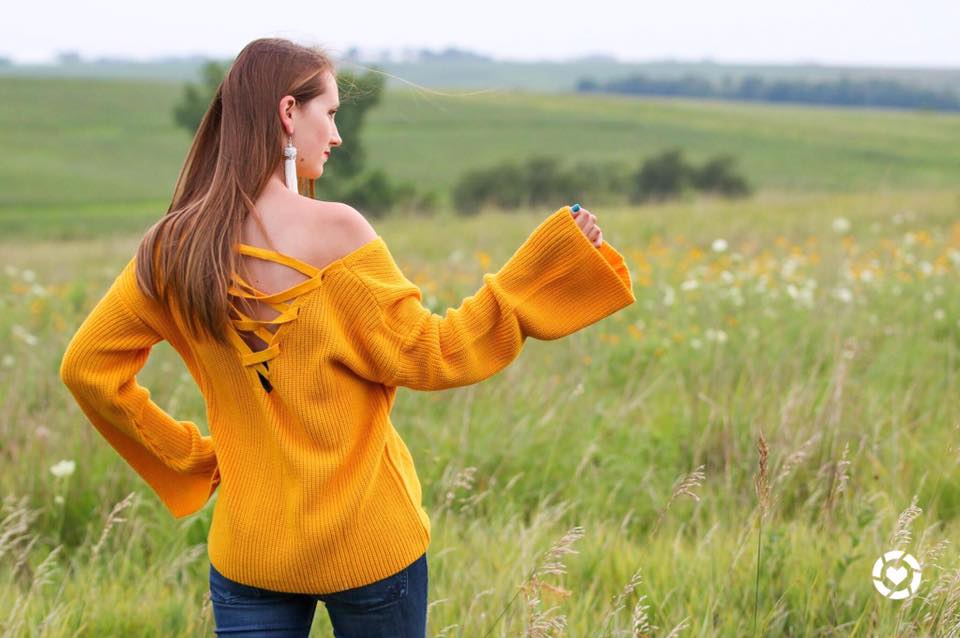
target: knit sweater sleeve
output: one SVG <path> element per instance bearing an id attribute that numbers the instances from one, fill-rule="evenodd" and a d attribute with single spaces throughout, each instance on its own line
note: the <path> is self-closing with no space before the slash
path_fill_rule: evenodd
<path id="1" fill-rule="evenodd" d="M 59 371 L 60 377 L 92 424 L 106 440 L 154 490 L 171 513 L 178 519 L 198 510 L 207 502 L 220 480 L 212 438 L 202 435 L 195 423 L 175 419 L 164 411 L 151 399 L 149 390 L 138 384 L 135 376 L 144 366 L 151 350 L 163 337 L 134 310 L 141 301 L 135 278 L 135 261 L 131 260 L 82 323 L 70 341 L 63 356 Z"/>
<path id="2" fill-rule="evenodd" d="M 547 341 L 563 337 L 592 324 L 635 302 L 630 275 L 621 254 L 605 241 L 598 249 L 581 231 L 566 205 L 542 222 L 497 272 L 484 274 L 481 289 L 441 316 L 421 305 L 422 292 L 404 276 L 383 244 L 383 255 L 371 253 L 364 259 L 351 262 L 348 268 L 355 290 L 347 303 L 345 329 L 348 333 L 341 355 L 344 363 L 360 376 L 391 386 L 402 386 L 420 390 L 436 390 L 476 383 L 500 371 L 517 357 L 527 336 Z"/>

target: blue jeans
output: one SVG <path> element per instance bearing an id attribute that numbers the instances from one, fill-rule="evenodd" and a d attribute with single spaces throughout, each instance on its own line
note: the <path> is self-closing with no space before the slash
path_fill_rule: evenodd
<path id="1" fill-rule="evenodd" d="M 278 592 L 242 584 L 225 577 L 210 564 L 209 583 L 217 636 L 234 636 L 248 638 L 305 638 L 309 635 L 318 599 L 324 603 L 332 625 L 335 638 L 426 638 L 428 568 L 426 553 L 400 572 L 374 583 L 329 594 L 305 594 Z"/>

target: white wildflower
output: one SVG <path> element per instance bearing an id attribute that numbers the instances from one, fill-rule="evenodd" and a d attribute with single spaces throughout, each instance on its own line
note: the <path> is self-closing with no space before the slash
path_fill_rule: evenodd
<path id="1" fill-rule="evenodd" d="M 733 304 L 738 307 L 744 305 L 744 299 L 741 290 L 738 288 L 730 288 L 728 294 L 728 296 Z"/>
<path id="2" fill-rule="evenodd" d="M 808 279 L 802 288 L 791 284 L 787 285 L 787 293 L 799 306 L 809 307 L 813 307 L 813 294 L 816 283 L 813 279 Z"/>
<path id="3" fill-rule="evenodd" d="M 75 461 L 71 460 L 62 460 L 49 468 L 52 474 L 57 477 L 62 477 L 71 475 L 75 469 Z"/>
<path id="4" fill-rule="evenodd" d="M 715 329 L 710 328 L 705 331 L 705 335 L 706 339 L 710 341 L 714 341 L 718 343 L 723 343 L 727 341 L 727 334 L 723 330 Z"/>
<path id="5" fill-rule="evenodd" d="M 19 325 L 14 324 L 11 329 L 12 333 L 29 345 L 36 345 L 40 341 L 36 336 L 29 333 L 26 329 Z"/>
<path id="6" fill-rule="evenodd" d="M 27 282 L 33 282 L 35 279 L 35 272 L 29 269 L 24 269 L 21 274 L 23 280 Z"/>
<path id="7" fill-rule="evenodd" d="M 697 338 L 694 338 L 689 341 L 691 347 L 695 350 L 699 350 L 702 346 L 702 344 L 701 340 Z"/>
<path id="8" fill-rule="evenodd" d="M 839 234 L 845 234 L 850 231 L 851 226 L 850 221 L 843 217 L 839 217 L 833 220 L 832 227 L 835 232 Z"/>
<path id="9" fill-rule="evenodd" d="M 728 244 L 726 240 L 721 238 L 717 238 L 712 243 L 712 250 L 715 252 L 721 253 L 727 250 Z"/>
<path id="10" fill-rule="evenodd" d="M 673 288 L 669 286 L 663 286 L 664 296 L 662 303 L 666 306 L 671 306 L 674 304 L 676 296 L 675 292 Z"/>
<path id="11" fill-rule="evenodd" d="M 697 281 L 692 279 L 688 279 L 681 284 L 681 290 L 688 291 L 698 289 L 699 285 Z"/>
<path id="12" fill-rule="evenodd" d="M 5 354 L 0 362 L 3 367 L 9 368 L 15 366 L 15 360 L 14 356 L 9 354 Z"/>
<path id="13" fill-rule="evenodd" d="M 867 283 L 871 282 L 874 278 L 873 271 L 869 268 L 863 270 L 860 274 L 860 280 Z"/>
<path id="14" fill-rule="evenodd" d="M 725 270 L 720 273 L 720 277 L 723 282 L 727 284 L 731 284 L 736 280 L 733 274 L 726 270 Z"/>
<path id="15" fill-rule="evenodd" d="M 938 308 L 934 311 L 933 316 L 936 321 L 942 321 L 945 319 L 946 315 L 945 311 L 941 308 Z"/>
<path id="16" fill-rule="evenodd" d="M 58 494 L 59 495 L 55 495 L 54 500 L 56 504 L 60 505 L 64 504 L 65 500 L 63 496 Z"/>
<path id="17" fill-rule="evenodd" d="M 923 261 L 920 265 L 920 270 L 925 276 L 929 276 L 933 273 L 934 269 L 933 265 L 928 261 Z"/>
<path id="18" fill-rule="evenodd" d="M 923 300 L 927 303 L 931 303 L 934 299 L 934 294 L 930 291 L 926 291 L 923 296 Z"/>
<path id="19" fill-rule="evenodd" d="M 784 262 L 781 268 L 781 276 L 785 279 L 789 279 L 793 277 L 800 264 L 799 261 L 792 257 L 787 257 Z"/>
<path id="20" fill-rule="evenodd" d="M 7 276 L 14 277 L 20 272 L 15 266 L 8 264 L 4 266 L 4 271 Z"/>
<path id="21" fill-rule="evenodd" d="M 845 303 L 851 303 L 853 300 L 853 293 L 847 288 L 840 287 L 834 290 L 834 296 L 841 301 Z"/>

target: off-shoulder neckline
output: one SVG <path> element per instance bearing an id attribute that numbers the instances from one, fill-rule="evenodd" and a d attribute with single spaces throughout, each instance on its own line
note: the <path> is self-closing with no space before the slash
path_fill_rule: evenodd
<path id="1" fill-rule="evenodd" d="M 322 277 L 330 270 L 337 266 L 344 265 L 359 258 L 374 247 L 383 244 L 384 240 L 382 236 L 377 236 L 346 254 L 330 262 L 323 267 L 319 267 L 287 254 L 271 249 L 243 243 L 236 243 L 239 253 L 263 258 L 290 266 L 298 270 L 309 278 L 284 290 L 267 294 L 272 298 L 281 298 L 289 291 L 302 286 L 306 282 Z"/>

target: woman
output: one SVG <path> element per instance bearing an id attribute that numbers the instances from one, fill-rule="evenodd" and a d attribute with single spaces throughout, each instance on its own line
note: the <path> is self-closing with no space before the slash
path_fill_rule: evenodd
<path id="1" fill-rule="evenodd" d="M 175 518 L 199 511 L 219 486 L 208 537 L 211 597 L 218 634 L 307 636 L 318 600 L 324 602 L 337 637 L 425 636 L 430 526 L 412 457 L 389 419 L 397 387 L 433 390 L 473 384 L 495 374 L 517 357 L 526 337 L 557 340 L 635 302 L 623 257 L 604 240 L 591 212 L 563 207 L 541 223 L 499 271 L 485 274 L 480 289 L 442 317 L 421 306 L 421 291 L 402 274 L 382 237 L 350 206 L 301 196 L 300 189 L 322 175 L 330 150 L 342 144 L 334 120 L 339 101 L 334 64 L 322 51 L 278 39 L 259 39 L 246 46 L 229 69 L 201 123 L 179 177 L 170 209 L 146 234 L 138 250 L 77 331 L 65 353 L 59 374 L 93 425 L 154 490 Z M 206 399 L 210 435 L 165 413 L 136 381 L 153 345 L 164 339 L 178 351 Z"/>

